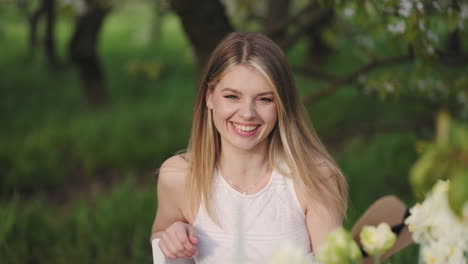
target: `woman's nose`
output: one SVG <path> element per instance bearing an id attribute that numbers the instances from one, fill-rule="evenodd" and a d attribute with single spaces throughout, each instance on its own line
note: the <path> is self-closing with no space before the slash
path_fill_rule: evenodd
<path id="1" fill-rule="evenodd" d="M 244 102 L 241 106 L 240 113 L 241 117 L 246 120 L 250 120 L 254 118 L 256 116 L 256 112 L 254 103 L 252 102 Z"/>

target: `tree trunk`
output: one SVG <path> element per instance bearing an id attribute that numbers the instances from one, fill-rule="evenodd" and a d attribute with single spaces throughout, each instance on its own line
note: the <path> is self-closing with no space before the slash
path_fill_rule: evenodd
<path id="1" fill-rule="evenodd" d="M 87 12 L 78 18 L 75 30 L 69 46 L 70 61 L 78 67 L 83 95 L 87 103 L 93 107 L 98 107 L 106 103 L 107 97 L 104 72 L 100 62 L 97 50 L 97 40 L 105 17 L 111 9 L 105 8 L 100 8 L 96 7 L 88 10 Z"/>
<path id="2" fill-rule="evenodd" d="M 458 55 L 462 53 L 462 47 L 461 43 L 460 32 L 459 28 L 457 28 L 452 32 L 450 33 L 447 42 L 447 46 L 448 54 L 453 55 Z"/>
<path id="3" fill-rule="evenodd" d="M 53 67 L 57 67 L 58 65 L 56 50 L 55 45 L 55 17 L 56 19 L 55 12 L 55 0 L 43 0 L 46 18 L 45 28 L 44 49 L 47 60 L 49 64 Z"/>
<path id="4" fill-rule="evenodd" d="M 330 49 L 323 39 L 322 35 L 325 29 L 331 25 L 333 21 L 334 17 L 334 9 L 326 7 L 320 7 L 325 9 L 323 15 L 318 22 L 313 24 L 307 31 L 306 33 L 308 41 L 307 46 L 306 61 L 305 65 L 309 68 L 317 68 L 318 66 L 329 53 Z"/>
<path id="5" fill-rule="evenodd" d="M 172 8 L 181 20 L 184 29 L 193 47 L 196 56 L 198 73 L 204 67 L 212 51 L 223 37 L 234 30 L 225 13 L 224 6 L 217 0 L 201 0 L 197 1 L 187 0 L 171 0 L 170 3 Z"/>
<path id="6" fill-rule="evenodd" d="M 271 39 L 277 43 L 279 43 L 285 38 L 287 31 L 287 27 L 284 27 L 278 30 L 274 30 L 274 28 L 279 22 L 283 21 L 288 18 L 289 14 L 290 4 L 290 0 L 269 0 L 266 15 L 264 19 L 264 32 L 272 32 L 268 34 Z"/>
<path id="7" fill-rule="evenodd" d="M 151 27 L 150 46 L 153 48 L 161 38 L 162 30 L 163 16 L 167 13 L 168 9 L 167 5 L 165 1 L 166 0 L 154 0 L 154 4 L 153 2 L 154 8 L 153 15 L 151 23 Z"/>
<path id="8" fill-rule="evenodd" d="M 29 58 L 33 58 L 35 54 L 35 51 L 37 46 L 38 32 L 38 28 L 39 20 L 45 12 L 45 5 L 44 1 L 42 1 L 38 8 L 31 15 L 28 19 L 29 29 L 28 36 Z"/>

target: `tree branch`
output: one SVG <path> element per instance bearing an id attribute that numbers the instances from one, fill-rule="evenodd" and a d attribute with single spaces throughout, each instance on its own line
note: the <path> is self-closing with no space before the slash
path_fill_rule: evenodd
<path id="1" fill-rule="evenodd" d="M 315 3 L 311 2 L 294 16 L 288 17 L 278 22 L 273 25 L 267 30 L 265 30 L 264 34 L 269 36 L 272 35 L 276 34 L 278 32 L 285 31 L 290 25 L 295 24 L 305 15 L 308 14 L 317 7 Z"/>
<path id="2" fill-rule="evenodd" d="M 267 8 L 265 16 L 263 20 L 263 25 L 264 31 L 268 32 L 273 25 L 273 28 L 278 21 L 282 21 L 287 18 L 288 18 L 289 14 L 289 10 L 291 5 L 291 0 L 268 0 Z M 280 30 L 276 30 L 276 31 L 268 35 L 271 39 L 277 43 L 284 38 L 287 32 L 287 27 L 285 27 Z"/>
<path id="3" fill-rule="evenodd" d="M 346 84 L 352 83 L 361 75 L 371 71 L 379 67 L 395 64 L 401 63 L 407 61 L 413 57 L 409 55 L 402 55 L 390 58 L 379 60 L 374 60 L 366 64 L 354 71 L 343 77 L 334 80 L 327 86 L 321 90 L 310 95 L 304 99 L 304 104 L 307 105 L 311 104 L 319 99 L 330 95 L 337 91 L 341 87 Z"/>
<path id="4" fill-rule="evenodd" d="M 284 50 L 287 50 L 293 46 L 310 28 L 319 23 L 321 22 L 324 16 L 330 15 L 330 13 L 331 9 L 325 8 L 317 8 L 314 12 L 314 13 L 310 15 L 310 17 L 307 22 L 306 22 L 299 26 L 297 30 L 293 33 L 288 36 L 285 40 L 280 43 L 279 42 L 280 47 Z"/>
<path id="5" fill-rule="evenodd" d="M 339 77 L 336 77 L 338 76 L 320 70 L 320 69 L 303 66 L 292 66 L 293 71 L 302 75 L 320 80 L 331 82 Z"/>
<path id="6" fill-rule="evenodd" d="M 398 122 L 370 122 L 358 124 L 355 126 L 347 128 L 337 129 L 336 133 L 325 136 L 323 140 L 327 146 L 335 149 L 339 147 L 350 138 L 360 135 L 370 138 L 378 133 L 385 132 L 385 133 L 397 131 L 414 131 L 421 132 L 425 130 L 434 130 L 434 115 L 436 114 L 430 111 L 422 115 L 414 117 L 410 119 L 397 121 Z"/>

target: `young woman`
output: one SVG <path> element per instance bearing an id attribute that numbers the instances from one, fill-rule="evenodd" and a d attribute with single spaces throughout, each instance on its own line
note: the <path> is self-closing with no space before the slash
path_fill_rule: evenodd
<path id="1" fill-rule="evenodd" d="M 238 253 L 238 238 L 241 234 L 245 263 L 263 263 L 281 243 L 288 242 L 310 254 L 319 246 L 330 231 L 341 225 L 347 204 L 347 186 L 343 175 L 318 138 L 309 121 L 297 91 L 291 70 L 281 49 L 266 36 L 254 33 L 230 33 L 214 50 L 202 77 L 194 113 L 190 142 L 186 153 L 169 158 L 160 168 L 158 182 L 158 209 L 152 231 L 151 240 L 158 245 L 165 257 L 172 259 L 193 258 L 196 263 L 232 263 Z"/>

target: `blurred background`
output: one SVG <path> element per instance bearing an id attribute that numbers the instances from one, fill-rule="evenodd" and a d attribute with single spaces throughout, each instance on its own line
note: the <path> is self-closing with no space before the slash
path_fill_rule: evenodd
<path id="1" fill-rule="evenodd" d="M 408 182 L 409 170 L 434 134 L 434 117 L 441 108 L 462 122 L 468 121 L 468 77 L 467 34 L 468 4 L 462 1 L 388 0 L 384 1 L 338 0 L 86 0 L 0 0 L 0 263 L 151 263 L 150 230 L 157 206 L 155 171 L 165 159 L 187 146 L 197 78 L 210 52 L 224 35 L 234 30 L 264 32 L 284 49 L 294 70 L 297 83 L 312 121 L 319 135 L 345 173 L 350 187 L 350 201 L 346 226 L 351 227 L 359 215 L 377 198 L 387 194 L 395 194 L 411 206 L 416 202 Z M 393 257 L 392 263 L 416 263 L 418 248 L 412 246 Z"/>

